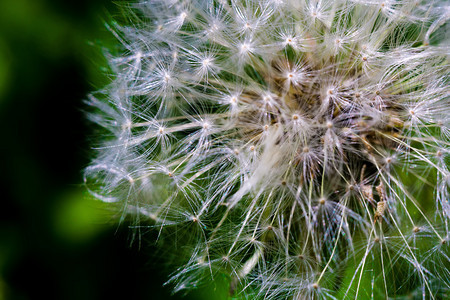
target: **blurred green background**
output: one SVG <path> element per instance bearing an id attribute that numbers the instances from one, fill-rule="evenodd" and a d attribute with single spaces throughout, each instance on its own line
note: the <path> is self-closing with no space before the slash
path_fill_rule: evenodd
<path id="1" fill-rule="evenodd" d="M 90 198 L 82 184 L 82 170 L 89 162 L 91 155 L 92 124 L 85 120 L 83 100 L 88 92 L 101 87 L 108 82 L 100 45 L 113 41 L 111 34 L 105 29 L 104 22 L 120 10 L 109 0 L 81 0 L 75 1 L 53 0 L 0 0 L 0 120 L 1 124 L 0 163 L 2 189 L 0 213 L 0 300 L 7 299 L 176 299 L 181 296 L 170 296 L 170 287 L 161 288 L 167 276 L 148 239 L 139 244 L 131 243 L 132 231 L 125 224 L 119 225 L 103 204 Z M 190 295 L 190 299 L 211 298 L 211 289 Z"/>

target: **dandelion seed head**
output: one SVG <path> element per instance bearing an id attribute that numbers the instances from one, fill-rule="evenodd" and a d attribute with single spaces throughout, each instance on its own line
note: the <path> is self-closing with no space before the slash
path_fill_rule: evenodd
<path id="1" fill-rule="evenodd" d="M 449 200 L 448 138 L 450 134 L 448 118 L 448 45 L 440 40 L 449 18 L 447 6 L 442 2 L 348 0 L 325 1 L 239 0 L 224 1 L 210 0 L 150 0 L 131 4 L 130 24 L 117 25 L 111 29 L 122 45 L 123 53 L 110 59 L 112 83 L 90 97 L 87 103 L 94 109 L 89 118 L 109 131 L 107 137 L 100 143 L 96 157 L 86 171 L 86 186 L 98 198 L 106 202 L 119 204 L 138 220 L 159 227 L 161 236 L 167 232 L 168 241 L 186 228 L 189 234 L 178 234 L 175 241 L 183 250 L 179 257 L 185 262 L 169 280 L 175 290 L 190 289 L 224 274 L 230 281 L 230 290 L 263 299 L 333 299 L 338 292 L 356 298 L 373 293 L 385 298 L 401 295 L 403 290 L 388 287 L 391 275 L 406 289 L 405 279 L 387 271 L 406 265 L 418 278 L 415 282 L 427 297 L 448 289 L 450 284 L 429 257 L 446 258 L 442 244 L 447 241 L 450 212 Z M 353 273 L 348 280 L 336 279 L 337 274 Z M 433 197 L 421 204 L 422 193 Z M 371 287 L 363 287 L 362 282 L 373 282 Z M 357 269 L 349 273 L 349 264 Z M 374 269 L 384 265 L 384 271 Z"/>

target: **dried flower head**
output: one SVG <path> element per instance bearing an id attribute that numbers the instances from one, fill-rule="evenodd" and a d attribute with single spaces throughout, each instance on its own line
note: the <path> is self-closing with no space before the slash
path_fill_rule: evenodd
<path id="1" fill-rule="evenodd" d="M 111 28 L 124 51 L 109 59 L 114 78 L 111 84 L 89 97 L 88 103 L 94 107 L 90 118 L 108 130 L 96 157 L 86 171 L 86 184 L 100 200 L 116 203 L 140 224 L 158 227 L 161 237 L 175 231 L 182 264 L 170 280 L 176 290 L 190 289 L 224 274 L 229 278 L 230 294 L 267 299 L 296 299 L 393 298 L 407 296 L 436 300 L 450 291 L 449 254 L 449 115 L 448 66 L 449 49 L 445 34 L 450 8 L 440 1 L 308 0 L 150 0 L 129 4 L 129 23 Z"/>

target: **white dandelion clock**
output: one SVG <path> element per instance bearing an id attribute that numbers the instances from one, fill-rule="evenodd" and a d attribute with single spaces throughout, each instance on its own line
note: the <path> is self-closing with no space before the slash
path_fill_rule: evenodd
<path id="1" fill-rule="evenodd" d="M 143 226 L 156 227 L 159 238 L 175 239 L 181 262 L 169 281 L 176 290 L 191 289 L 225 275 L 230 286 L 230 295 L 263 299 L 379 299 L 411 297 L 415 299 L 442 299 L 450 293 L 449 114 L 450 107 L 449 88 L 448 4 L 442 1 L 396 1 L 186 0 L 137 1 L 130 6 L 129 24 L 117 25 L 112 30 L 123 46 L 123 54 L 109 60 L 114 78 L 106 88 L 90 96 L 91 119 L 109 131 L 98 148 L 96 157 L 86 171 L 86 184 L 96 197 L 121 208 L 121 214 L 133 217 Z"/>

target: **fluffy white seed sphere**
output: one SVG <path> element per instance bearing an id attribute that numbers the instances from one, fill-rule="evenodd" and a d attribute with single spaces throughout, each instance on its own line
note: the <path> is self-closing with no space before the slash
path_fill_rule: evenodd
<path id="1" fill-rule="evenodd" d="M 438 299 L 450 291 L 450 276 L 448 272 L 450 207 L 449 200 L 449 71 L 448 22 L 450 9 L 444 1 L 288 0 L 149 0 L 130 4 L 129 24 L 117 25 L 112 29 L 123 49 L 122 55 L 109 59 L 114 80 L 102 90 L 90 96 L 88 103 L 94 108 L 90 118 L 108 130 L 92 164 L 86 169 L 86 184 L 96 197 L 107 202 L 114 202 L 143 225 L 158 226 L 161 239 L 174 237 L 184 260 L 171 279 L 176 290 L 192 288 L 225 274 L 229 280 L 230 293 L 266 299 L 305 299 L 390 298 L 407 295 L 427 299 Z"/>

